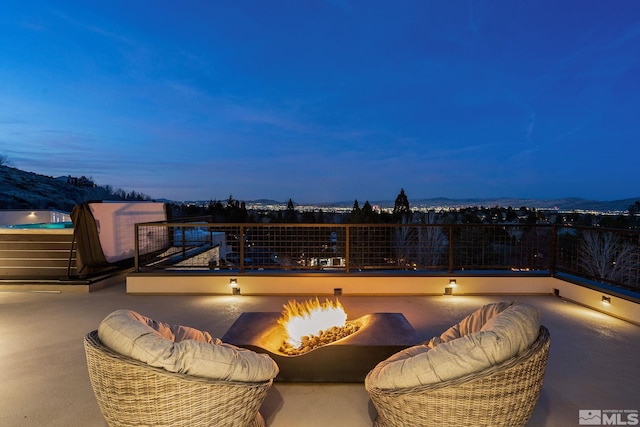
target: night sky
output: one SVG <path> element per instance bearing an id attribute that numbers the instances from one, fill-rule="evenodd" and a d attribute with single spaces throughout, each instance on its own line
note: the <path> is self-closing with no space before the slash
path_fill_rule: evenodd
<path id="1" fill-rule="evenodd" d="M 319 1 L 315 0 L 267 1 L 108 1 L 4 0 L 0 17 L 0 153 L 16 168 L 51 176 L 88 176 L 99 184 L 141 192 L 154 198 L 218 200 L 292 199 L 299 203 L 394 199 L 402 187 L 410 198 L 478 198 L 501 197 L 542 198 L 580 197 L 605 201 L 640 196 L 640 2 L 633 0 L 599 1 Z"/>

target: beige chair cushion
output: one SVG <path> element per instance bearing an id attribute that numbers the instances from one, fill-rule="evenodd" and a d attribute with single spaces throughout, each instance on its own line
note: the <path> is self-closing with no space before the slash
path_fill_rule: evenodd
<path id="1" fill-rule="evenodd" d="M 209 333 L 185 326 L 171 325 L 153 320 L 129 310 L 118 310 L 108 315 L 98 326 L 98 335 L 104 345 L 116 352 L 156 367 L 163 368 L 170 371 L 219 380 L 246 382 L 260 382 L 274 378 L 279 371 L 275 362 L 267 355 L 223 343 L 218 339 L 213 339 Z"/>
<path id="2" fill-rule="evenodd" d="M 379 363 L 367 376 L 365 381 L 372 386 L 383 389 L 398 389 L 436 383 L 453 379 L 489 368 L 515 356 L 530 346 L 539 335 L 539 310 L 525 303 L 502 303 L 490 304 L 479 309 L 446 331 L 442 335 L 422 344 L 404 350 Z"/>

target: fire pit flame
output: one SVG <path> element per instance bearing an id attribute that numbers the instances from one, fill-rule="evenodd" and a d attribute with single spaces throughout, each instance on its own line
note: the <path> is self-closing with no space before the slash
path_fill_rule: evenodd
<path id="1" fill-rule="evenodd" d="M 346 325 L 347 315 L 341 303 L 336 298 L 335 302 L 328 299 L 322 304 L 317 298 L 314 300 L 308 300 L 302 303 L 291 300 L 285 306 L 281 316 L 278 320 L 278 324 L 284 327 L 286 335 L 286 342 L 295 347 L 300 346 L 304 336 L 321 334 L 324 331 L 335 327 L 342 328 Z"/>

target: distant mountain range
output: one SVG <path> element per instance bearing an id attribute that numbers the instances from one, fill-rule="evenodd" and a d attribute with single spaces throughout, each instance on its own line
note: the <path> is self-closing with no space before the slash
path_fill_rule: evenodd
<path id="1" fill-rule="evenodd" d="M 438 198 L 408 199 L 412 208 L 429 208 L 448 207 L 459 208 L 476 206 L 491 207 L 511 207 L 516 208 L 523 207 L 541 209 L 555 209 L 563 211 L 596 211 L 601 212 L 622 211 L 626 211 L 628 207 L 640 199 L 640 197 L 619 200 L 607 201 L 590 200 L 579 198 L 545 199 L 501 198 L 481 198 L 453 199 L 440 197 Z M 373 205 L 378 205 L 383 208 L 394 206 L 394 200 L 384 200 L 380 201 L 369 202 Z M 352 206 L 353 202 L 348 203 L 344 201 L 343 206 Z"/>
<path id="2" fill-rule="evenodd" d="M 114 196 L 106 186 L 89 187 L 80 187 L 68 184 L 65 176 L 56 178 L 25 171 L 4 165 L 0 165 L 0 209 L 43 209 L 52 208 L 69 211 L 77 204 L 90 200 L 114 200 Z M 629 206 L 640 200 L 640 197 L 608 201 L 591 200 L 579 198 L 545 199 L 497 198 L 479 198 L 457 199 L 438 197 L 440 198 L 409 198 L 411 208 L 466 207 L 474 206 L 495 207 L 524 207 L 540 209 L 557 209 L 563 211 L 579 210 L 605 212 L 617 212 L 626 211 Z M 312 205 L 322 208 L 351 208 L 355 200 L 337 202 L 319 202 Z M 245 201 L 248 206 L 286 206 L 287 202 L 264 199 Z M 393 207 L 395 200 L 369 201 L 371 205 L 377 205 L 383 208 Z M 166 199 L 156 199 L 157 201 L 170 202 Z M 363 199 L 359 205 L 365 204 Z M 183 201 L 173 201 L 179 203 Z"/>
<path id="3" fill-rule="evenodd" d="M 610 211 L 626 211 L 628 207 L 640 199 L 640 197 L 618 200 L 606 201 L 602 201 L 568 197 L 559 199 L 531 199 L 509 198 L 460 199 L 438 198 L 409 200 L 412 207 L 435 207 L 439 206 L 458 207 L 478 206 L 491 207 L 513 207 L 515 208 L 524 207 L 540 209 L 557 209 L 563 211 L 568 211 L 577 210 L 607 212 Z M 395 202 L 390 202 L 391 207 Z"/>
<path id="4" fill-rule="evenodd" d="M 640 201 L 640 197 L 609 201 L 601 201 L 578 198 L 544 199 L 500 198 L 483 198 L 453 199 L 441 197 L 437 198 L 409 199 L 411 208 L 439 208 L 446 207 L 453 208 L 476 207 L 509 207 L 518 208 L 522 207 L 566 211 L 624 212 L 637 201 Z M 269 199 L 245 200 L 246 206 L 285 208 L 288 202 Z M 313 206 L 326 209 L 335 208 L 347 209 L 353 207 L 354 201 L 340 201 L 335 202 L 304 203 L 303 206 Z M 395 200 L 379 200 L 368 202 L 373 206 L 378 206 L 382 208 L 393 208 Z M 206 203 L 209 201 L 189 201 L 193 203 Z M 361 208 L 365 201 L 358 201 Z M 294 201 L 295 206 L 301 205 Z"/>

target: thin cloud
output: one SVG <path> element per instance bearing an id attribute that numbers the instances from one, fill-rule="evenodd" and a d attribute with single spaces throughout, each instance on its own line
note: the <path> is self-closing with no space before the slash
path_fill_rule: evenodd
<path id="1" fill-rule="evenodd" d="M 59 10 L 55 10 L 51 13 L 69 24 L 83 31 L 98 35 L 111 41 L 114 41 L 119 44 L 122 44 L 139 49 L 144 47 L 137 41 L 122 34 L 124 33 L 111 31 L 95 24 L 88 24 L 85 22 L 77 20 L 70 15 Z"/>
<path id="2" fill-rule="evenodd" d="M 531 142 L 532 141 L 532 137 L 535 127 L 536 121 L 536 117 L 535 112 L 531 112 L 529 119 L 529 123 L 528 123 L 526 131 L 525 138 L 527 142 Z"/>

